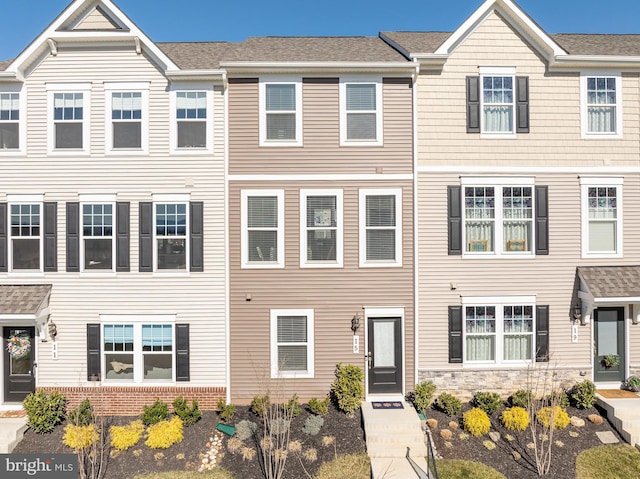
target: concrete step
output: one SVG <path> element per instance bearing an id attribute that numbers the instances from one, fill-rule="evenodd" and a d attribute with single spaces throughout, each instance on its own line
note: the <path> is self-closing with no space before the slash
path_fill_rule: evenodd
<path id="1" fill-rule="evenodd" d="M 22 439 L 27 427 L 27 417 L 22 417 L 20 418 L 0 418 L 0 453 L 11 453 L 15 447 Z"/>
<path id="2" fill-rule="evenodd" d="M 410 447 L 410 454 L 412 458 L 422 458 L 428 456 L 428 449 L 424 443 L 404 443 L 396 442 L 398 443 L 384 444 L 367 444 L 367 452 L 370 457 L 383 458 L 402 458 L 406 456 L 407 447 Z"/>
<path id="3" fill-rule="evenodd" d="M 396 458 L 392 459 L 386 458 L 372 458 L 371 463 L 372 479 L 418 479 L 420 476 L 416 473 L 414 469 L 406 458 Z M 428 473 L 428 467 L 426 461 L 421 458 L 414 458 L 414 460 L 417 465 L 424 473 Z M 426 474 L 421 477 L 427 477 Z"/>
<path id="4" fill-rule="evenodd" d="M 372 433 L 368 431 L 366 435 L 366 439 L 367 443 L 384 443 L 403 442 L 422 443 L 426 440 L 423 432 L 419 430 L 413 431 L 406 430 L 401 433 L 391 434 L 378 432 Z"/>

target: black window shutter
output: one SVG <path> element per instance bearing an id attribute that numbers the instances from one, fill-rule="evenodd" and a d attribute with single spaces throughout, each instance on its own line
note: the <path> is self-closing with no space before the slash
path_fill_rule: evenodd
<path id="1" fill-rule="evenodd" d="M 189 352 L 189 324 L 176 324 L 176 333 L 175 331 L 176 339 L 176 381 L 190 381 Z"/>
<path id="2" fill-rule="evenodd" d="M 203 272 L 203 202 L 190 202 L 190 271 L 195 272 Z"/>
<path id="3" fill-rule="evenodd" d="M 537 255 L 549 255 L 549 240 L 548 242 L 549 232 L 548 205 L 548 186 L 535 186 L 536 228 L 536 242 L 535 246 Z"/>
<path id="4" fill-rule="evenodd" d="M 537 305 L 536 310 L 536 362 L 549 362 L 549 305 Z"/>
<path id="5" fill-rule="evenodd" d="M 467 76 L 466 79 L 467 113 L 467 133 L 480 133 L 480 78 L 477 76 Z"/>
<path id="6" fill-rule="evenodd" d="M 116 202 L 116 271 L 121 272 L 130 272 L 130 202 Z"/>
<path id="7" fill-rule="evenodd" d="M 153 228 L 153 204 L 150 202 L 140 202 L 139 207 L 139 272 L 153 272 L 153 236 L 152 232 Z"/>
<path id="8" fill-rule="evenodd" d="M 529 77 L 516 77 L 516 133 L 529 133 L 530 129 L 529 124 Z"/>
<path id="9" fill-rule="evenodd" d="M 461 206 L 461 186 L 448 186 L 448 255 L 462 255 L 462 229 Z"/>
<path id="10" fill-rule="evenodd" d="M 43 217 L 44 232 L 43 239 L 44 243 L 43 247 L 44 255 L 44 272 L 53 272 L 57 271 L 57 202 L 46 202 L 43 204 L 44 208 L 44 219 Z"/>
<path id="11" fill-rule="evenodd" d="M 463 361 L 462 354 L 463 356 L 463 329 L 462 306 L 449 306 L 449 310 L 448 314 L 449 318 L 449 363 L 462 363 Z"/>
<path id="12" fill-rule="evenodd" d="M 8 272 L 8 248 L 7 225 L 7 203 L 0 203 L 0 272 Z"/>
<path id="13" fill-rule="evenodd" d="M 79 203 L 75 202 L 70 202 L 66 204 L 66 272 L 76 272 L 80 271 L 79 259 L 80 257 L 79 213 Z"/>
<path id="14" fill-rule="evenodd" d="M 101 358 L 100 354 L 101 344 L 101 339 L 100 324 L 87 324 L 87 380 L 89 381 L 100 380 L 101 368 Z"/>

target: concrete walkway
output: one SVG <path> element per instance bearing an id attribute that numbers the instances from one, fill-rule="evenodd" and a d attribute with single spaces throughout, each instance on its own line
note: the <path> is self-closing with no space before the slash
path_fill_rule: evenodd
<path id="1" fill-rule="evenodd" d="M 428 467 L 426 459 L 428 452 L 425 442 L 425 438 L 418 415 L 411 405 L 403 401 L 404 409 L 374 409 L 370 402 L 362 403 L 362 413 L 368 454 L 371 460 L 372 479 L 423 479 L 428 478 Z M 406 457 L 409 448 L 409 458 Z"/>
<path id="2" fill-rule="evenodd" d="M 623 438 L 628 443 L 640 449 L 640 395 L 636 394 L 637 398 L 607 398 L 596 392 L 597 404 L 605 410 L 609 420 Z"/>
<path id="3" fill-rule="evenodd" d="M 24 432 L 27 428 L 27 417 L 0 417 L 0 453 L 11 453 L 15 447 L 22 439 Z"/>

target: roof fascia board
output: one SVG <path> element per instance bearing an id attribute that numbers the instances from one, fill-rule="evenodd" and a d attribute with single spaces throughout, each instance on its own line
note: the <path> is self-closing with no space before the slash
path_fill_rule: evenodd
<path id="1" fill-rule="evenodd" d="M 174 72 L 167 72 L 167 78 L 173 81 L 211 81 L 223 83 L 225 81 L 226 71 L 218 69 L 213 69 L 211 70 L 182 70 Z"/>
<path id="2" fill-rule="evenodd" d="M 640 67 L 640 56 L 632 56 L 578 55 L 563 55 L 554 59 L 549 65 L 550 70 L 557 70 L 578 72 L 588 68 L 608 68 L 632 70 L 637 71 Z"/>
<path id="3" fill-rule="evenodd" d="M 413 74 L 419 68 L 417 63 L 408 61 L 406 62 L 346 62 L 250 62 L 234 61 L 232 62 L 221 62 L 220 67 L 231 74 L 244 73 L 340 73 L 348 72 L 359 73 L 379 72 L 384 73 Z"/>
<path id="4" fill-rule="evenodd" d="M 379 32 L 379 38 L 403 55 L 407 58 L 410 59 L 412 58 L 412 54 L 401 45 L 382 33 L 383 32 Z"/>

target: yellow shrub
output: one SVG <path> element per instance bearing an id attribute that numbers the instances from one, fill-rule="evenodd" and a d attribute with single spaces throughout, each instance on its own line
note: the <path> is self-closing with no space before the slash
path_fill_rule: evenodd
<path id="1" fill-rule="evenodd" d="M 509 408 L 503 411 L 501 418 L 502 423 L 507 429 L 515 431 L 521 431 L 525 430 L 528 426 L 530 422 L 529 414 L 524 408 L 516 406 L 516 407 Z"/>
<path id="2" fill-rule="evenodd" d="M 463 414 L 463 426 L 465 430 L 474 436 L 477 437 L 483 436 L 489 432 L 491 425 L 490 420 L 486 412 L 479 408 L 473 408 Z"/>
<path id="3" fill-rule="evenodd" d="M 135 445 L 139 440 L 144 430 L 144 426 L 141 420 L 135 420 L 124 426 L 113 426 L 110 428 L 111 446 L 118 450 L 126 450 Z"/>
<path id="4" fill-rule="evenodd" d="M 546 428 L 550 427 L 551 423 L 553 423 L 555 429 L 563 429 L 567 427 L 570 423 L 570 419 L 566 411 L 559 406 L 555 406 L 554 411 L 549 407 L 542 408 L 537 414 L 537 418 L 538 422 Z"/>
<path id="5" fill-rule="evenodd" d="M 87 448 L 98 441 L 98 433 L 93 424 L 85 426 L 77 426 L 69 423 L 64 429 L 63 443 L 74 450 L 82 450 Z"/>
<path id="6" fill-rule="evenodd" d="M 149 426 L 147 430 L 147 438 L 144 444 L 153 449 L 165 449 L 176 443 L 183 441 L 183 425 L 182 421 L 179 417 L 175 416 L 170 420 L 166 420 Z"/>

